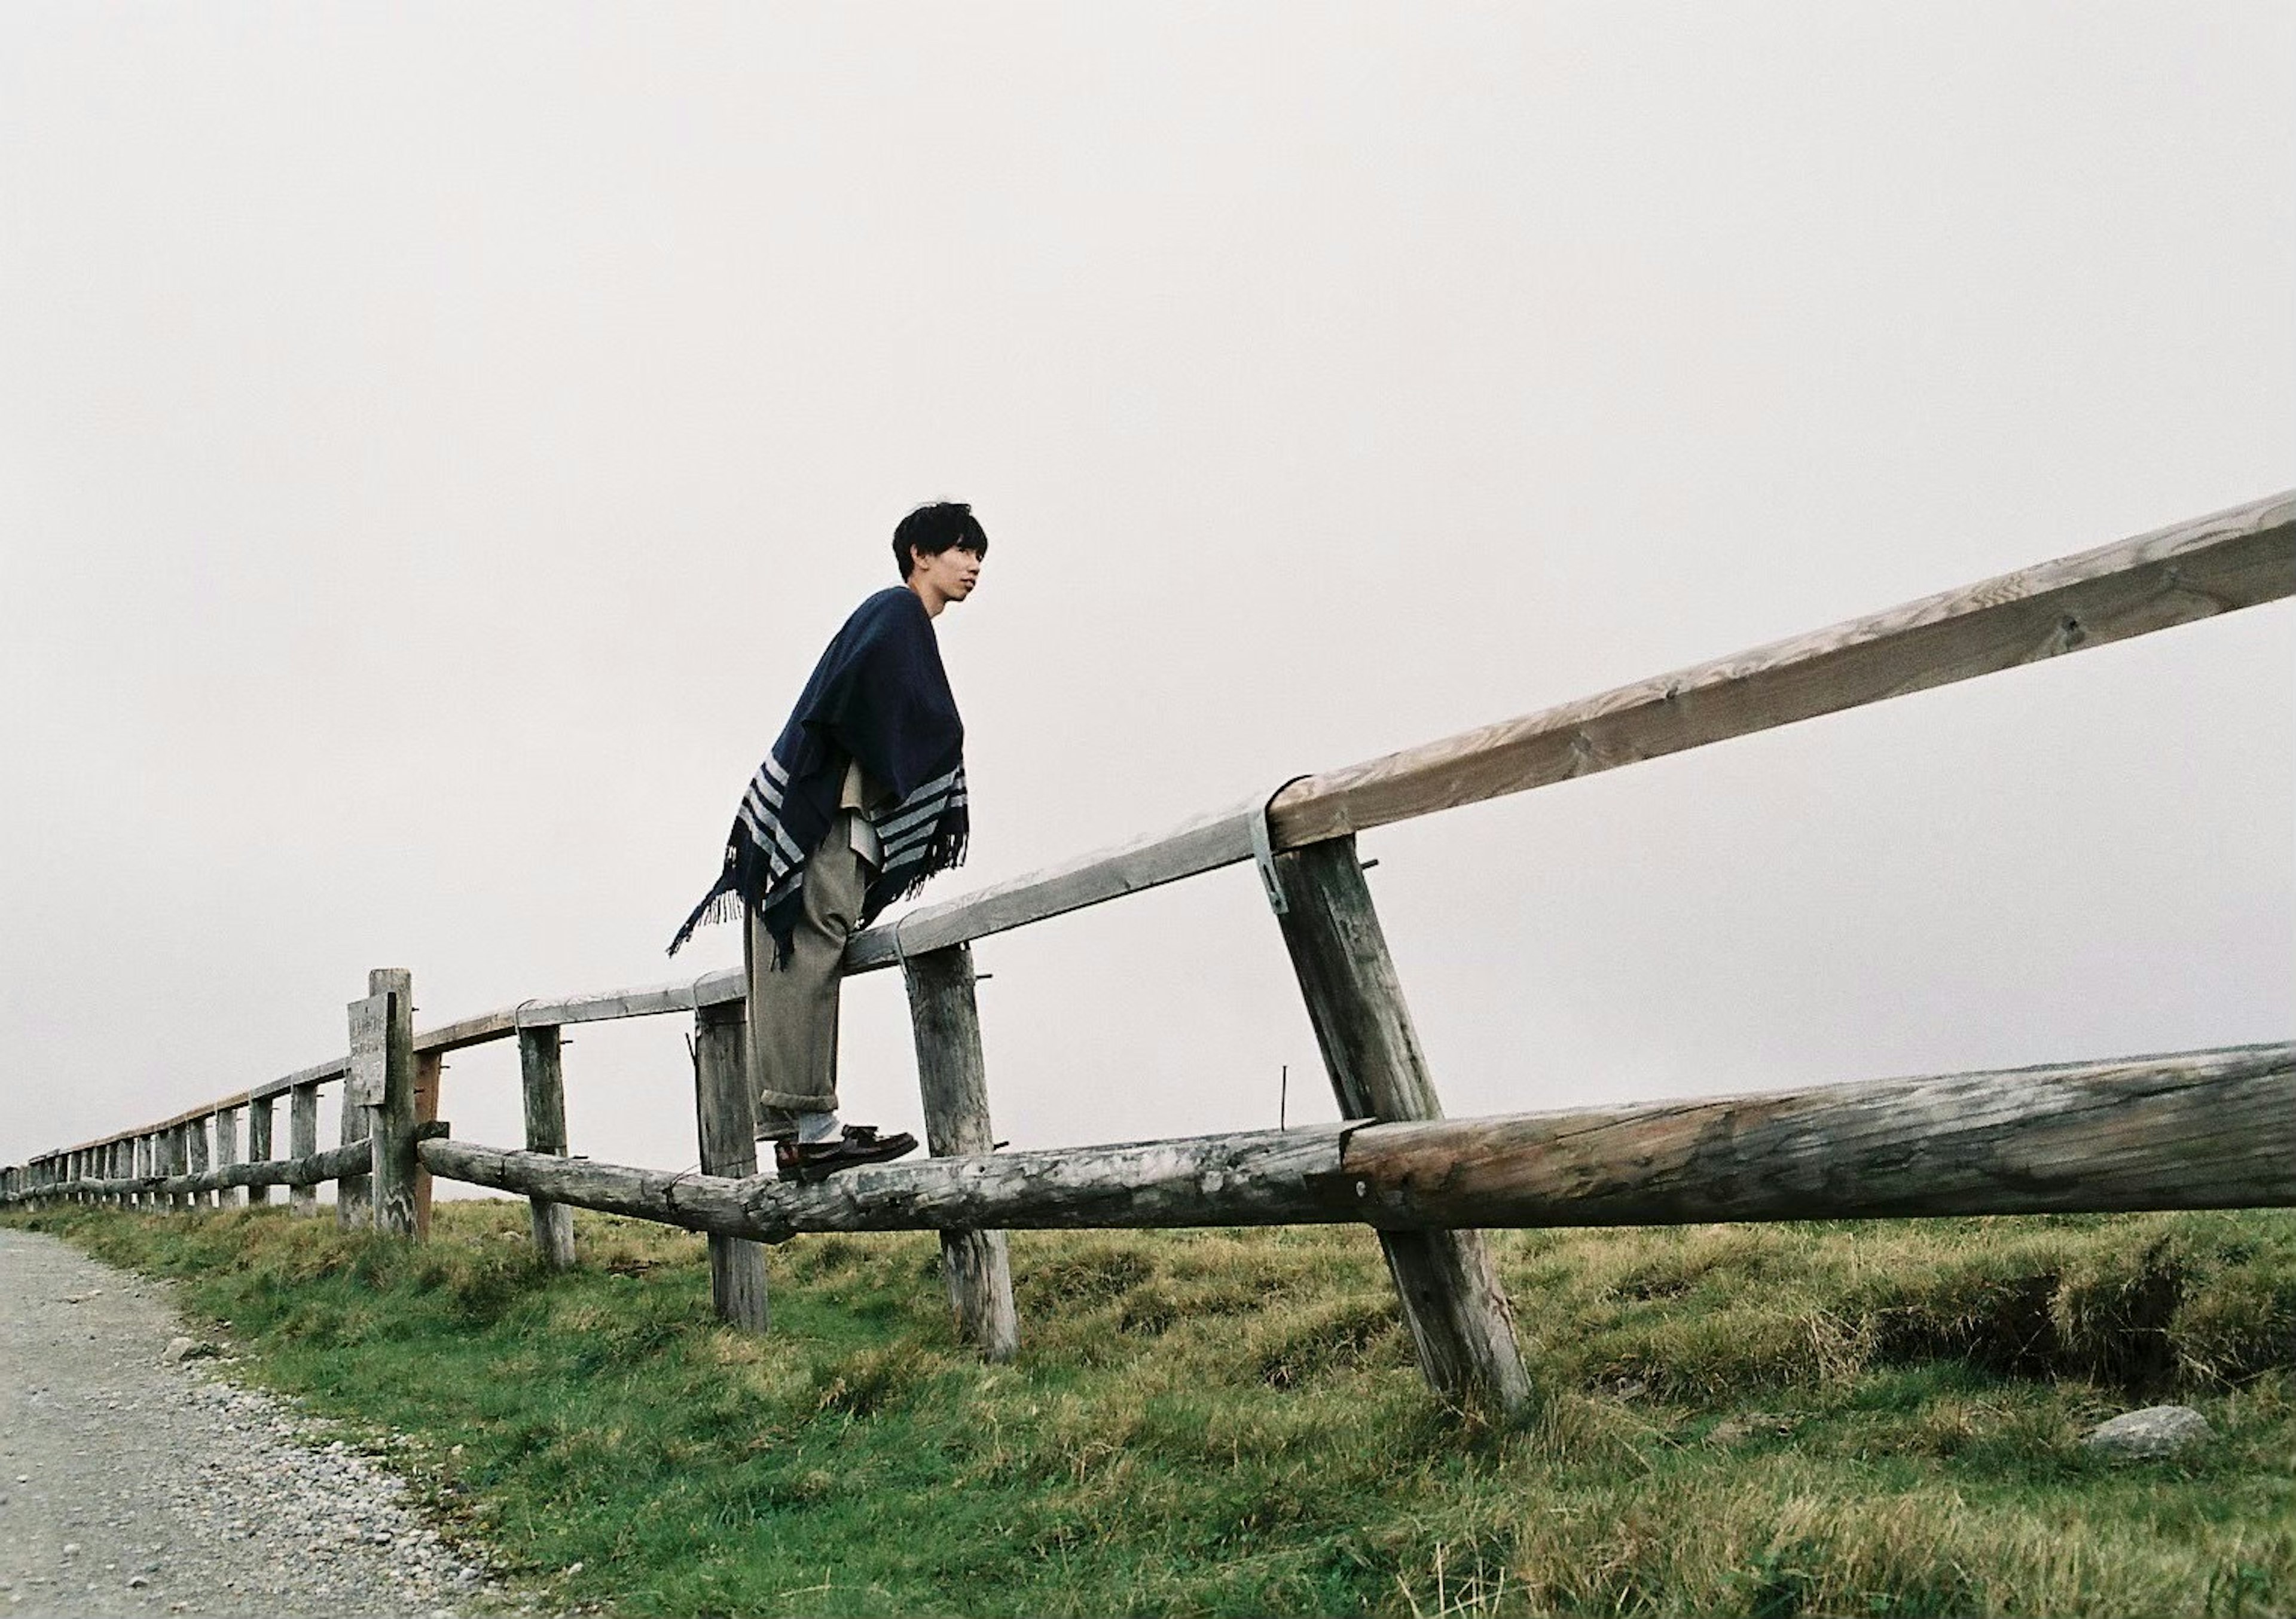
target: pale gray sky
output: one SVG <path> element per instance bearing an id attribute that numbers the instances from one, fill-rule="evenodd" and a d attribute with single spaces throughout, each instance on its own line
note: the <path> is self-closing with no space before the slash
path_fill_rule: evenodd
<path id="1" fill-rule="evenodd" d="M 12 3 L 0 23 L 0 1162 L 141 1123 L 334 1054 L 369 966 L 412 968 L 425 1024 L 539 995 L 656 981 L 738 958 L 727 928 L 666 963 L 661 945 L 709 879 L 734 801 L 827 634 L 890 571 L 890 526 L 922 499 L 972 500 L 993 537 L 981 591 L 940 623 L 969 735 L 977 844 L 938 898 L 1332 767 L 2227 505 L 2296 483 L 2296 11 L 2284 4 L 99 6 Z M 1447 1106 L 1456 1115 L 2287 1037 L 2296 1018 L 2296 611 L 2287 603 L 1367 836 L 1375 889 Z M 1290 1063 L 1295 1118 L 1332 1112 L 1272 920 L 1242 868 L 981 944 L 983 1016 L 998 1134 L 1034 1146 L 1263 1125 Z M 575 1150 L 667 1167 L 695 1157 L 680 1019 L 578 1029 L 568 1061 Z M 847 1115 L 913 1125 L 918 1111 L 901 988 L 883 973 L 848 987 Z M 498 1046 L 453 1059 L 444 1111 L 474 1141 L 517 1140 L 515 1057 Z"/>

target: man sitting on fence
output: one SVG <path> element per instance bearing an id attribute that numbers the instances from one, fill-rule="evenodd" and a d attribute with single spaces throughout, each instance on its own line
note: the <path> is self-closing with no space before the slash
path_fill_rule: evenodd
<path id="1" fill-rule="evenodd" d="M 943 502 L 918 508 L 897 526 L 892 548 L 904 581 L 865 600 L 827 646 L 774 747 L 750 783 L 730 831 L 720 877 L 669 945 L 673 955 L 701 922 L 743 917 L 750 1072 L 761 1138 L 774 1140 L 776 1167 L 783 1177 L 814 1181 L 841 1168 L 894 1158 L 914 1149 L 914 1136 L 840 1123 L 836 1079 L 840 963 L 849 938 L 894 901 L 912 895 L 931 874 L 963 862 L 969 830 L 961 722 L 938 650 L 933 619 L 974 589 L 988 541 L 967 504 Z"/>

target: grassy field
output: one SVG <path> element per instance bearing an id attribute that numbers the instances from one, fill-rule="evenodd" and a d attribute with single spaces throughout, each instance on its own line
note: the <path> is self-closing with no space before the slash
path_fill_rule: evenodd
<path id="1" fill-rule="evenodd" d="M 89 1209 L 15 1217 L 127 1266 L 179 1279 L 186 1307 L 223 1323 L 245 1374 L 404 1438 L 390 1455 L 551 1599 L 643 1614 L 2233 1614 L 2296 1610 L 2296 1217 L 2283 1213 L 1505 1233 L 1494 1239 L 1545 1403 L 1534 1418 L 1495 1427 L 1441 1410 L 1414 1372 L 1375 1244 L 1359 1230 L 1014 1237 L 1023 1353 L 1012 1367 L 985 1368 L 953 1340 L 931 1236 L 801 1239 L 770 1254 L 775 1334 L 738 1337 L 711 1321 L 701 1240 L 643 1223 L 579 1215 L 580 1270 L 553 1278 L 530 1267 L 522 1204 L 452 1203 L 425 1248 L 355 1239 L 273 1208 L 160 1218 Z M 2200 1407 L 2218 1437 L 2188 1462 L 2109 1465 L 2082 1451 L 2079 1435 L 2106 1415 L 2172 1396 Z"/>

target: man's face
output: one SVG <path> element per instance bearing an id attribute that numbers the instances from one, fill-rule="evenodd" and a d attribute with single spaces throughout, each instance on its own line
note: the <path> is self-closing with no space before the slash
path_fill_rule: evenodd
<path id="1" fill-rule="evenodd" d="M 913 588 L 933 591 L 943 601 L 962 601 L 969 596 L 976 584 L 984 559 L 980 555 L 953 546 L 936 554 L 926 556 L 912 552 L 914 563 L 909 581 Z"/>

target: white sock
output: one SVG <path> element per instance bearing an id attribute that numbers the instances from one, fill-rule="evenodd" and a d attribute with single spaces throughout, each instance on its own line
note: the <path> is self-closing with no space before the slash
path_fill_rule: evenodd
<path id="1" fill-rule="evenodd" d="M 841 1124 L 836 1111 L 818 1112 L 801 1112 L 798 1115 L 799 1141 L 802 1144 L 822 1144 L 840 1139 Z"/>

